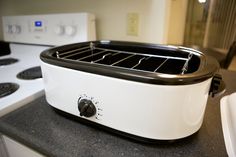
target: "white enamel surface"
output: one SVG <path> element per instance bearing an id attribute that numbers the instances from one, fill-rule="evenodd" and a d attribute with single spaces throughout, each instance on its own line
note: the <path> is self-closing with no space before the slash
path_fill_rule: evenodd
<path id="1" fill-rule="evenodd" d="M 20 86 L 18 90 L 12 94 L 2 98 L 0 98 L 0 116 L 2 116 L 14 110 L 31 101 L 44 94 L 43 93 L 43 83 L 42 79 L 28 80 L 21 80 L 17 78 L 16 77 L 17 74 L 22 71 L 29 68 L 36 66 L 40 66 L 40 61 L 39 56 L 41 52 L 50 47 L 40 46 L 27 45 L 15 44 L 10 44 L 11 52 L 11 54 L 9 55 L 4 56 L 0 57 L 0 59 L 11 57 L 19 59 L 19 62 L 10 65 L 4 66 L 0 66 L 0 83 L 9 82 L 17 83 Z"/>
<path id="2" fill-rule="evenodd" d="M 231 95 L 223 97 L 220 102 L 221 104 L 221 118 L 223 130 L 224 138 L 227 151 L 229 157 L 236 157 L 236 93 L 231 94 Z"/>
<path id="3" fill-rule="evenodd" d="M 92 40 L 96 40 L 95 20 L 95 16 L 93 14 L 85 13 L 68 13 L 66 14 L 60 14 L 38 15 L 14 16 L 5 16 L 1 19 L 3 19 L 3 29 L 4 40 L 6 41 L 24 43 L 36 44 L 49 45 L 60 45 L 74 43 L 87 41 Z M 34 26 L 37 21 L 41 22 L 41 26 Z"/>
<path id="4" fill-rule="evenodd" d="M 63 35 L 64 34 L 64 30 L 65 28 L 64 27 L 59 25 L 60 26 L 56 26 L 54 30 L 54 32 L 58 35 Z"/>
<path id="5" fill-rule="evenodd" d="M 42 62 L 43 77 L 45 86 L 46 98 L 50 105 L 74 115 L 79 116 L 79 112 L 77 106 L 77 102 L 80 96 L 90 99 L 96 104 L 97 111 L 96 115 L 87 119 L 112 128 L 139 136 L 154 139 L 176 139 L 188 136 L 199 130 L 202 123 L 203 117 L 205 110 L 211 79 L 205 81 L 197 84 L 176 86 L 146 84 L 142 83 L 98 75 L 78 71 L 47 64 Z"/>

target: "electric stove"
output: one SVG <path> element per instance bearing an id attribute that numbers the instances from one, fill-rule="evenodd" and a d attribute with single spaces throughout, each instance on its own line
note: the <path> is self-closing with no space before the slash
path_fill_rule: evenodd
<path id="1" fill-rule="evenodd" d="M 1 55 L 0 60 L 0 117 L 34 100 L 44 94 L 44 88 L 42 78 L 39 55 L 44 50 L 57 45 L 88 41 L 96 39 L 95 32 L 95 16 L 89 13 L 70 13 L 66 14 L 35 15 L 29 16 L 5 16 L 2 18 L 3 22 L 3 28 L 4 42 L 0 43 L 5 46 L 1 51 L 5 51 L 7 43 L 11 53 L 0 52 L 5 55 Z"/>

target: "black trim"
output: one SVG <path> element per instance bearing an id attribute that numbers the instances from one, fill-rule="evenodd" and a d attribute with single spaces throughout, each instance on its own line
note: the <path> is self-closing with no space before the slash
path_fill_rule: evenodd
<path id="1" fill-rule="evenodd" d="M 91 73 L 101 75 L 128 80 L 152 84 L 173 85 L 184 85 L 196 83 L 204 81 L 214 76 L 219 69 L 219 65 L 217 61 L 213 58 L 191 49 L 192 52 L 199 54 L 200 62 L 199 68 L 195 72 L 182 75 L 181 74 L 173 75 L 170 74 L 164 75 L 161 73 L 153 73 L 144 71 L 140 71 L 132 70 L 116 67 L 106 66 L 98 64 L 91 64 L 84 62 L 79 62 L 71 60 L 59 59 L 52 55 L 57 51 L 61 51 L 65 50 L 78 48 L 80 46 L 87 45 L 91 42 L 85 42 L 81 43 L 73 44 L 57 47 L 52 48 L 46 50 L 41 53 L 40 57 L 43 62 L 62 67 Z M 162 45 L 152 44 L 148 44 L 132 42 L 110 41 L 106 43 L 101 41 L 93 41 L 93 43 L 103 45 L 114 45 L 118 47 L 127 46 L 131 46 L 137 49 L 144 48 L 151 48 L 156 49 L 162 51 L 175 51 L 181 52 L 183 48 L 175 48 Z"/>
<path id="2" fill-rule="evenodd" d="M 109 133 L 113 134 L 117 136 L 117 135 L 122 138 L 127 138 L 125 139 L 131 140 L 135 142 L 140 142 L 148 144 L 165 144 L 183 142 L 183 140 L 191 140 L 191 138 L 195 138 L 194 137 L 198 132 L 198 131 L 188 136 L 182 138 L 170 140 L 166 140 L 152 139 L 135 135 L 121 131 L 111 128 L 107 126 L 105 126 L 101 124 L 95 123 L 97 122 L 90 121 L 68 113 L 64 111 L 58 109 L 52 106 L 50 106 L 55 112 L 64 117 L 69 119 L 80 123 L 83 124 L 90 126 L 94 128 L 103 130 Z"/>

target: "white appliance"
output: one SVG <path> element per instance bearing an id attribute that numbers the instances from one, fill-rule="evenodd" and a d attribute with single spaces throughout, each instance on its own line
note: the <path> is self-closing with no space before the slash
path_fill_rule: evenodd
<path id="1" fill-rule="evenodd" d="M 27 103 L 35 99 L 43 94 L 44 85 L 41 78 L 33 79 L 20 79 L 16 76 L 21 72 L 29 68 L 40 66 L 40 61 L 39 56 L 42 51 L 53 46 L 63 44 L 92 40 L 96 40 L 95 29 L 95 19 L 94 15 L 87 13 L 71 13 L 69 14 L 58 14 L 44 15 L 22 16 L 5 16 L 2 18 L 3 22 L 3 29 L 4 41 L 10 42 L 10 46 L 11 54 L 0 57 L 0 60 L 11 58 L 18 60 L 19 61 L 12 64 L 0 66 L 0 85 L 4 83 L 12 83 L 17 84 L 18 89 L 14 92 L 0 98 L 0 117 Z M 9 87 L 3 86 L 3 90 Z"/>
<path id="2" fill-rule="evenodd" d="M 223 97 L 220 102 L 221 114 L 221 119 L 223 131 L 224 139 L 226 147 L 227 152 L 229 156 L 230 157 L 236 157 L 236 93 L 233 93 L 229 95 Z"/>
<path id="3" fill-rule="evenodd" d="M 223 89 L 221 78 L 216 75 L 219 65 L 213 58 L 206 56 L 200 52 L 187 48 L 138 43 L 113 41 L 94 41 L 62 46 L 46 50 L 41 55 L 43 76 L 45 87 L 46 98 L 49 104 L 54 107 L 57 111 L 73 115 L 80 120 L 126 136 L 132 138 L 148 142 L 154 142 L 157 140 L 172 140 L 186 137 L 198 131 L 201 126 L 209 93 L 213 95 Z"/>
<path id="4" fill-rule="evenodd" d="M 3 22 L 3 33 L 5 41 L 25 43 L 41 45 L 58 45 L 72 43 L 87 41 L 96 40 L 95 21 L 95 17 L 93 14 L 85 13 L 69 13 L 67 14 L 56 14 L 44 15 L 22 16 L 6 16 L 2 18 Z"/>

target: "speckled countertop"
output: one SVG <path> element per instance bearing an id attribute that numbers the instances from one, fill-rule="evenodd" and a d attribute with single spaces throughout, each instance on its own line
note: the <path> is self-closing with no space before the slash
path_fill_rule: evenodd
<path id="1" fill-rule="evenodd" d="M 47 156 L 71 157 L 80 156 L 94 156 L 98 157 L 103 156 L 159 156 L 169 156 L 171 157 L 176 156 L 185 157 L 202 156 L 220 157 L 227 156 L 226 149 L 224 143 L 220 117 L 220 110 L 219 101 L 221 97 L 209 98 L 203 124 L 200 130 L 195 134 L 187 138 L 171 143 L 147 144 L 136 142 L 104 131 L 87 125 L 85 125 L 64 117 L 56 113 L 46 102 L 45 97 L 41 97 L 29 104 L 5 116 L 0 118 L 0 132 L 33 149 Z M 226 95 L 236 91 L 236 85 L 235 81 L 236 77 L 236 72 L 221 70 L 221 73 L 226 83 Z"/>

